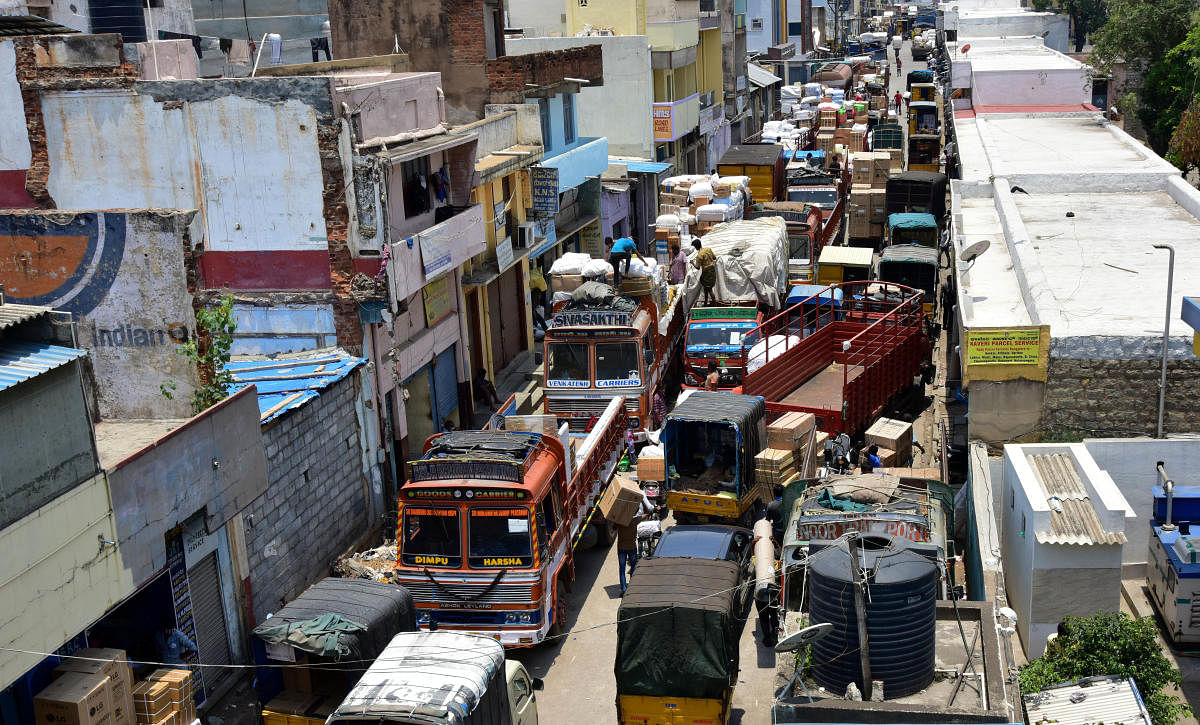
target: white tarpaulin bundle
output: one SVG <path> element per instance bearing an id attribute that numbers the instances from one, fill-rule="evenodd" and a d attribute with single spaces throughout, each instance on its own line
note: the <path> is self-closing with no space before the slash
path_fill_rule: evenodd
<path id="1" fill-rule="evenodd" d="M 723 302 L 742 302 L 757 301 L 778 310 L 787 287 L 789 241 L 785 223 L 779 216 L 751 220 L 740 220 L 719 224 L 701 238 L 702 245 L 712 249 L 717 259 L 717 279 L 714 290 L 718 299 Z M 698 292 L 699 278 L 688 275 L 689 293 Z M 690 289 L 693 284 L 697 286 L 696 290 Z"/>

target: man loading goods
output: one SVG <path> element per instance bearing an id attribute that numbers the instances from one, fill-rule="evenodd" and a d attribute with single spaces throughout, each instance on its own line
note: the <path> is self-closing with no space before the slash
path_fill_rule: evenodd
<path id="1" fill-rule="evenodd" d="M 614 287 L 620 288 L 622 271 L 619 265 L 622 260 L 625 265 L 624 273 L 628 274 L 631 257 L 635 255 L 645 265 L 646 261 L 641 255 L 632 239 L 627 237 L 618 238 L 615 242 L 608 236 L 605 240 L 606 251 L 614 271 Z"/>

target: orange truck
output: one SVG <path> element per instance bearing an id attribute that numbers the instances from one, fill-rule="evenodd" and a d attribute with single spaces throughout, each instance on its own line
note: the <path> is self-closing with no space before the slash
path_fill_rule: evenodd
<path id="1" fill-rule="evenodd" d="M 653 395 L 674 376 L 688 311 L 682 287 L 671 287 L 665 291 L 666 300 L 661 293 L 633 294 L 625 291 L 608 306 L 566 304 L 554 312 L 544 338 L 544 411 L 569 425 L 573 432 L 585 431 L 591 418 L 603 411 L 615 395 L 624 397 L 630 427 L 638 440 L 644 440 L 645 431 L 652 428 L 651 416 Z"/>
<path id="2" fill-rule="evenodd" d="M 493 637 L 507 647 L 535 645 L 564 630 L 564 588 L 574 575 L 574 553 L 588 525 L 598 527 L 603 543 L 611 543 L 611 529 L 596 507 L 623 450 L 626 423 L 625 398 L 619 395 L 610 399 L 589 434 L 572 438 L 565 429 L 545 433 L 504 430 L 461 431 L 438 434 L 427 440 L 422 457 L 408 464 L 408 480 L 399 493 L 396 572 L 393 581 L 412 593 L 419 628 L 470 632 Z"/>

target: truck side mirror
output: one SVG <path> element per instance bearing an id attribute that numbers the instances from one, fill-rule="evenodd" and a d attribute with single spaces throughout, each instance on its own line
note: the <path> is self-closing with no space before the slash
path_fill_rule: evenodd
<path id="1" fill-rule="evenodd" d="M 544 681 L 542 678 L 534 677 L 532 680 L 532 687 L 534 691 L 540 691 L 544 689 Z"/>
<path id="2" fill-rule="evenodd" d="M 652 365 L 654 361 L 655 351 L 649 347 L 643 348 L 643 356 L 645 365 L 650 366 Z"/>

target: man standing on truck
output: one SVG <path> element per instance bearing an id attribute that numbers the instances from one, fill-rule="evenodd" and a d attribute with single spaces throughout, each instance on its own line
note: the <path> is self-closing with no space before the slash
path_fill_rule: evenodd
<path id="1" fill-rule="evenodd" d="M 632 239 L 628 237 L 622 237 L 615 241 L 610 237 L 606 237 L 605 244 L 609 259 L 614 271 L 614 287 L 619 289 L 621 281 L 622 272 L 619 265 L 622 260 L 625 265 L 625 273 L 628 274 L 629 265 L 631 261 L 631 256 L 636 256 L 645 265 L 646 261 L 641 255 Z"/>
<path id="2" fill-rule="evenodd" d="M 700 238 L 695 238 L 692 243 L 697 252 L 692 264 L 701 271 L 700 281 L 704 294 L 704 306 L 710 305 L 715 298 L 713 288 L 716 281 L 716 258 L 711 249 L 703 247 Z"/>
<path id="3" fill-rule="evenodd" d="M 686 271 L 687 259 L 678 242 L 672 242 L 670 249 L 670 260 L 669 275 L 671 284 L 681 284 L 684 280 L 686 276 Z"/>

